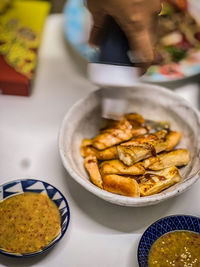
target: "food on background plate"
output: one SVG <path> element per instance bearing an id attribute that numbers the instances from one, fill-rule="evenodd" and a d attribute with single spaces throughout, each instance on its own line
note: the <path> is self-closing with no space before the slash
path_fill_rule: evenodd
<path id="1" fill-rule="evenodd" d="M 148 258 L 148 267 L 173 266 L 187 266 L 200 267 L 200 234 L 195 232 L 185 231 L 181 230 L 167 233 L 157 239 L 153 244 L 150 250 Z"/>
<path id="2" fill-rule="evenodd" d="M 189 14 L 186 0 L 164 0 L 161 14 L 159 18 L 158 33 L 158 40 L 157 49 L 161 65 L 166 65 L 174 62 L 178 62 L 186 58 L 189 52 L 194 51 L 200 50 L 200 26 L 190 14 Z"/>
<path id="3" fill-rule="evenodd" d="M 130 114 L 125 114 L 122 119 L 118 121 L 106 120 L 106 123 L 102 129 L 100 129 L 100 133 L 92 139 L 83 139 L 81 146 L 81 155 L 85 158 L 84 165 L 93 183 L 100 188 L 108 191 L 114 193 L 132 197 L 147 196 L 158 193 L 180 181 L 181 177 L 177 167 L 186 166 L 190 160 L 190 153 L 185 149 L 175 149 L 176 145 L 181 141 L 182 133 L 170 129 L 169 123 L 163 122 L 157 122 L 146 120 L 139 114 L 135 113 Z"/>
<path id="4" fill-rule="evenodd" d="M 24 193 L 7 198 L 0 203 L 0 248 L 7 252 L 20 254 L 24 254 L 31 253 L 42 250 L 45 247 L 60 233 L 61 227 L 61 220 L 59 211 L 54 202 L 46 195 L 37 193 L 26 192 Z"/>

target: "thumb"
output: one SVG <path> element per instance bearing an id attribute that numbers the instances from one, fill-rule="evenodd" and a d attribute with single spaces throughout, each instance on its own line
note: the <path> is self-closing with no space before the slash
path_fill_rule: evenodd
<path id="1" fill-rule="evenodd" d="M 94 45 L 98 46 L 101 41 L 101 39 L 105 23 L 106 19 L 106 17 L 105 13 L 101 12 L 96 12 L 92 14 L 93 18 L 93 25 L 90 34 L 89 39 L 89 43 L 90 45 Z"/>
<path id="2" fill-rule="evenodd" d="M 122 20 L 119 17 L 118 21 L 120 26 L 126 35 L 127 38 L 129 43 L 130 48 L 132 52 L 133 60 L 137 63 L 146 64 L 152 63 L 154 59 L 154 48 L 153 46 L 151 33 L 149 27 L 148 28 L 142 19 L 141 19 L 135 22 Z"/>
<path id="3" fill-rule="evenodd" d="M 136 63 L 147 64 L 152 63 L 154 60 L 154 50 L 151 38 L 151 36 L 148 30 L 143 30 L 136 33 L 133 28 L 132 31 L 127 33 L 127 37 L 129 42 L 130 47 L 133 52 L 133 57 Z"/>

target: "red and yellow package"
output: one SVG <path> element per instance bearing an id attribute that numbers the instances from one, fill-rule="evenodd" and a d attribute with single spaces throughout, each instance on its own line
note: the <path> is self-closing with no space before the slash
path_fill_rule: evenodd
<path id="1" fill-rule="evenodd" d="M 4 4 L 0 5 L 0 75 L 0 89 L 3 94 L 28 95 L 30 94 L 30 85 L 33 78 L 37 63 L 38 51 L 41 41 L 43 28 L 46 17 L 49 11 L 50 6 L 48 2 L 44 1 L 14 0 L 11 1 L 3 0 Z"/>

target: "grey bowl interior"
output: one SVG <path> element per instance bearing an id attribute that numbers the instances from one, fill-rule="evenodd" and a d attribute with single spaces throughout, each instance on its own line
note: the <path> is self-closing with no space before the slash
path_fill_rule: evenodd
<path id="1" fill-rule="evenodd" d="M 89 96 L 75 104 L 67 114 L 64 119 L 60 132 L 59 145 L 61 157 L 64 165 L 74 179 L 81 184 L 87 189 L 97 195 L 111 202 L 122 205 L 133 206 L 141 206 L 154 204 L 182 192 L 188 188 L 198 179 L 200 144 L 200 120 L 198 112 L 191 107 L 189 103 L 174 93 L 159 86 L 143 84 L 139 84 L 130 88 L 103 88 L 91 93 Z M 177 184 L 158 194 L 149 197 L 133 198 L 116 195 L 105 191 L 98 188 L 91 183 L 83 165 L 83 159 L 80 154 L 80 147 L 82 139 L 94 137 L 102 124 L 101 109 L 102 98 L 109 95 L 116 97 L 119 95 L 120 90 L 127 101 L 127 108 L 126 112 L 136 112 L 142 114 L 146 119 L 170 121 L 172 131 L 173 129 L 181 132 L 183 136 L 181 141 L 178 147 L 187 148 L 191 153 L 191 161 L 187 166 L 180 169 L 182 177 L 182 181 Z"/>

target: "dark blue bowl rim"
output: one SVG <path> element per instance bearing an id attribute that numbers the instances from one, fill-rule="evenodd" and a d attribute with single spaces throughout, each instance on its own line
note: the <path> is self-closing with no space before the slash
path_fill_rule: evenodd
<path id="1" fill-rule="evenodd" d="M 68 219 L 64 230 L 61 235 L 57 240 L 53 241 L 51 245 L 48 245 L 43 249 L 41 251 L 29 253 L 23 254 L 9 254 L 9 252 L 7 253 L 3 250 L 0 247 L 0 254 L 2 254 L 10 257 L 19 258 L 24 258 L 33 257 L 39 255 L 40 255 L 46 252 L 57 244 L 63 237 L 65 233 L 68 228 L 70 220 L 70 209 L 67 201 L 65 197 L 61 192 L 59 189 L 58 189 L 53 185 L 45 181 L 37 179 L 29 178 L 25 179 L 20 179 L 12 180 L 6 183 L 0 185 L 0 186 L 4 186 L 14 182 L 29 181 L 35 181 L 44 183 L 51 186 L 57 191 L 59 192 L 63 199 L 66 205 L 67 210 L 68 214 Z"/>
<path id="2" fill-rule="evenodd" d="M 138 245 L 137 254 L 137 258 L 139 266 L 139 267 L 141 266 L 139 258 L 139 247 L 140 247 L 143 236 L 144 236 L 151 226 L 159 222 L 160 221 L 170 218 L 177 217 L 188 217 L 192 218 L 197 219 L 200 221 L 200 217 L 191 215 L 181 214 L 174 214 L 176 215 L 171 215 L 163 217 L 160 218 L 147 227 L 145 231 L 143 233 L 141 237 Z M 169 231 L 169 232 L 173 232 L 176 230 L 171 230 L 173 231 Z"/>

